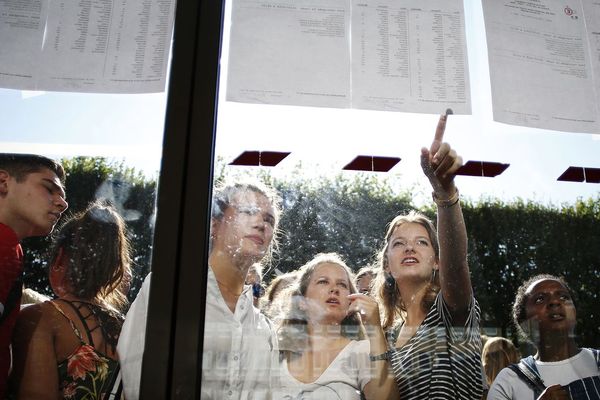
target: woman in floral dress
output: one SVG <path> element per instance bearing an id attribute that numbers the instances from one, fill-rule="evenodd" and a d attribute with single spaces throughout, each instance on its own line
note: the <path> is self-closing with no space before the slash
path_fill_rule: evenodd
<path id="1" fill-rule="evenodd" d="M 118 395 L 119 383 L 116 378 L 119 372 L 116 346 L 123 320 L 121 312 L 126 303 L 125 295 L 130 277 L 130 265 L 129 245 L 126 238 L 124 221 L 114 208 L 106 204 L 94 203 L 83 212 L 74 216 L 64 224 L 55 241 L 49 266 L 50 283 L 57 299 L 27 307 L 20 313 L 13 341 L 14 368 L 12 378 L 12 389 L 16 398 L 55 399 L 103 399 Z"/>

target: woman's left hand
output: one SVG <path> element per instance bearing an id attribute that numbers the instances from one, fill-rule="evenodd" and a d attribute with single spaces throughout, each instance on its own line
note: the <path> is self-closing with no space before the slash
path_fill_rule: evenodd
<path id="1" fill-rule="evenodd" d="M 421 165 L 424 173 L 431 183 L 433 190 L 443 198 L 450 197 L 454 194 L 455 190 L 453 181 L 457 171 L 462 165 L 462 159 L 449 144 L 443 142 L 443 138 L 446 125 L 447 115 L 442 115 L 439 120 L 434 139 L 429 149 L 422 147 L 421 156 Z"/>
<path id="2" fill-rule="evenodd" d="M 381 323 L 378 303 L 375 299 L 368 295 L 360 293 L 349 294 L 348 297 L 351 302 L 349 309 L 349 313 L 355 312 L 359 314 L 363 324 L 367 326 L 373 326 L 380 327 Z"/>

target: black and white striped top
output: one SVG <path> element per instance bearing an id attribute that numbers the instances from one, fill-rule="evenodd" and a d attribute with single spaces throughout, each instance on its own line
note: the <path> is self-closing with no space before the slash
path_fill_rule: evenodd
<path id="1" fill-rule="evenodd" d="M 429 400 L 433 399 L 470 400 L 481 400 L 484 382 L 481 361 L 481 338 L 479 329 L 480 311 L 478 302 L 472 297 L 468 319 L 463 327 L 453 327 L 450 314 L 440 292 L 425 319 L 413 337 L 402 347 L 392 352 L 391 363 L 400 392 L 400 398 L 406 400 Z M 402 323 L 388 333 L 388 340 L 392 347 L 396 342 Z"/>

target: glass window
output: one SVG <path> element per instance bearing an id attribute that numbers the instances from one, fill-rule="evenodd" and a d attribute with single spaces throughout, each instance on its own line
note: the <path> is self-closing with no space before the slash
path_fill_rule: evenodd
<path id="1" fill-rule="evenodd" d="M 483 9 L 480 2 L 463 2 L 471 113 L 448 115 L 444 138 L 471 168 L 455 178 L 456 186 L 433 187 L 421 168 L 421 147 L 431 148 L 439 118 L 437 114 L 342 108 L 237 102 L 228 98 L 228 85 L 252 78 L 263 60 L 231 71 L 233 51 L 247 51 L 231 32 L 244 33 L 251 21 L 234 26 L 233 6 L 252 2 L 200 2 L 181 0 L 177 4 L 168 92 L 149 94 L 104 94 L 0 89 L 4 125 L 0 131 L 3 152 L 36 153 L 62 160 L 67 171 L 66 192 L 70 211 L 83 210 L 89 199 L 108 198 L 127 224 L 133 273 L 128 296 L 132 302 L 120 351 L 127 398 L 158 396 L 168 398 L 303 398 L 382 398 L 395 391 L 394 368 L 405 381 L 434 372 L 442 383 L 461 373 L 460 366 L 434 371 L 432 357 L 403 353 L 406 343 L 432 330 L 422 321 L 435 313 L 432 325 L 443 326 L 456 322 L 469 342 L 460 358 L 480 366 L 481 341 L 498 336 L 508 338 L 525 356 L 534 352 L 512 324 L 511 309 L 518 287 L 528 278 L 542 272 L 564 277 L 578 309 L 573 336 L 579 346 L 597 347 L 598 239 L 598 134 L 537 129 L 495 122 Z M 351 2 L 329 1 L 315 5 L 310 2 L 257 1 L 251 5 L 264 7 L 323 7 L 324 17 L 298 19 L 303 32 L 314 36 L 314 51 L 293 53 L 280 66 L 290 81 L 324 57 L 319 43 L 349 32 L 348 21 L 335 12 Z M 46 254 L 52 239 L 25 239 L 25 287 L 53 297 L 46 269 L 54 266 Z M 392 293 L 418 292 L 421 319 L 409 317 L 400 308 L 411 306 L 394 299 L 400 311 L 385 313 L 386 305 L 376 294 L 377 288 Z M 385 232 L 394 217 L 417 210 L 439 227 L 439 242 L 426 223 L 410 223 Z M 332 65 L 315 73 L 314 91 L 327 86 L 348 73 Z M 462 279 L 448 286 L 448 253 L 468 262 L 468 274 L 461 263 Z M 465 378 L 475 397 L 484 378 L 475 367 Z M 463 232 L 458 215 L 453 212 L 458 195 L 466 227 Z M 293 48 L 293 38 L 272 37 Z M 449 330 L 443 340 L 453 342 L 455 333 Z M 403 278 L 422 284 L 418 291 Z M 405 46 L 417 46 L 417 40 L 408 38 Z M 257 42 L 258 55 L 268 46 Z M 469 283 L 477 303 L 471 301 Z"/>
<path id="2" fill-rule="evenodd" d="M 15 325 L 10 389 L 16 397 L 38 398 L 54 391 L 61 392 L 64 397 L 79 396 L 81 390 L 90 390 L 92 397 L 111 390 L 119 365 L 116 347 L 124 317 L 150 271 L 154 242 L 157 191 L 162 158 L 167 94 L 166 75 L 170 65 L 170 44 L 174 1 L 89 3 L 43 2 L 3 2 L 0 6 L 0 30 L 6 44 L 0 54 L 3 61 L 0 95 L 2 173 L 11 183 L 10 195 L 3 196 L 3 250 L 6 246 L 5 233 L 15 231 L 24 251 L 22 281 L 18 279 L 18 262 L 10 266 L 2 255 L 3 278 L 14 273 L 15 293 L 20 292 L 22 282 L 21 312 L 2 321 L 2 370 L 0 374 L 0 397 L 4 398 L 11 358 L 9 353 L 10 329 Z M 60 173 L 21 156 L 35 153 L 62 163 L 66 176 L 61 184 Z M 54 40 L 43 55 L 28 53 L 36 32 Z M 60 217 L 51 235 L 49 226 L 39 230 L 40 221 L 32 218 L 51 203 L 53 223 Z M 146 93 L 127 94 L 119 92 L 139 92 L 143 79 L 160 82 Z M 72 370 L 71 361 L 78 357 L 97 364 Z M 6 153 L 15 153 L 14 159 L 27 164 L 23 173 L 7 160 Z M 3 312 L 17 302 L 6 301 L 4 288 L 1 302 Z M 103 81 L 94 75 L 104 67 L 112 69 L 102 77 L 111 77 Z M 35 79 L 53 73 L 54 83 Z M 124 37 L 123 32 L 129 28 L 139 36 Z M 11 281 L 1 278 L 8 291 Z M 128 83 L 121 77 L 134 74 Z M 19 187 L 28 189 L 19 194 Z M 64 211 L 64 199 L 69 205 Z M 138 330 L 144 335 L 144 325 Z M 31 91 L 36 86 L 43 90 Z"/>
<path id="3" fill-rule="evenodd" d="M 315 322 L 316 311 L 310 308 L 318 296 L 292 286 L 283 301 L 271 303 L 272 284 L 296 271 L 307 272 L 318 253 L 336 253 L 355 274 L 365 266 L 374 266 L 384 281 L 386 276 L 377 260 L 377 253 L 386 245 L 386 227 L 398 215 L 416 208 L 436 222 L 436 210 L 455 203 L 451 195 L 436 208 L 431 186 L 420 166 L 421 148 L 431 146 L 439 115 L 290 105 L 283 94 L 280 104 L 259 104 L 270 96 L 259 92 L 253 102 L 231 101 L 228 85 L 248 79 L 262 90 L 272 84 L 275 92 L 281 75 L 253 81 L 262 68 L 272 68 L 267 62 L 278 62 L 290 83 L 321 56 L 319 40 L 329 40 L 334 34 L 316 37 L 312 51 L 278 58 L 276 45 L 289 39 L 289 48 L 296 49 L 291 36 L 271 37 L 246 49 L 236 42 L 261 14 L 246 12 L 247 20 L 236 18 L 234 6 L 299 9 L 312 4 L 293 5 L 281 2 L 227 2 L 223 31 L 215 155 L 212 239 L 209 261 L 201 394 L 218 398 L 217 393 L 243 399 L 250 392 L 285 396 L 325 396 L 321 390 L 347 399 L 345 390 L 370 392 L 361 373 L 377 368 L 377 361 L 368 361 L 362 371 L 360 355 L 366 352 L 336 344 L 365 345 L 351 336 L 334 336 L 340 342 L 328 341 L 304 326 Z M 468 241 L 469 276 L 478 305 L 460 303 L 470 312 L 454 318 L 463 321 L 480 311 L 473 347 L 478 348 L 486 337 L 507 336 L 526 356 L 535 351 L 518 334 L 510 316 L 517 288 L 528 278 L 542 272 L 564 277 L 581 301 L 576 306 L 595 321 L 595 296 L 590 284 L 598 274 L 597 257 L 590 252 L 598 235 L 598 188 L 593 177 L 600 143 L 596 134 L 537 129 L 494 122 L 486 34 L 481 3 L 464 2 L 464 12 L 472 113 L 448 117 L 444 139 L 478 172 L 457 176 Z M 271 216 L 277 207 L 261 189 L 221 191 L 224 184 L 250 179 L 266 182 L 281 198 L 281 216 L 274 236 L 280 244 L 271 257 L 260 259 L 270 251 L 262 248 L 269 239 Z M 401 311 L 387 326 L 394 339 L 389 346 L 399 350 L 414 335 L 413 319 L 403 319 Z M 246 217 L 262 221 L 255 241 L 261 253 L 252 257 L 238 228 Z M 579 345 L 598 346 L 595 324 L 578 317 L 575 330 Z M 298 20 L 305 33 L 342 26 L 341 21 L 310 16 Z M 375 167 L 379 157 L 397 162 L 386 172 L 348 170 L 357 156 L 367 156 L 365 165 Z M 402 351 L 390 353 L 370 351 L 395 360 L 389 362 L 411 377 L 431 368 L 431 364 L 408 367 L 397 360 Z M 215 255 L 226 254 L 229 248 L 231 257 L 246 255 L 241 274 L 227 274 L 226 264 Z M 321 274 L 327 282 L 318 283 L 318 275 L 307 274 L 308 292 L 315 285 L 337 284 L 335 278 L 344 268 Z M 357 375 L 351 379 L 335 369 L 335 357 L 346 358 L 346 351 Z M 254 301 L 265 317 L 245 325 L 243 308 Z M 571 167 L 581 167 L 572 174 L 587 172 L 579 182 L 558 179 Z M 325 70 L 315 73 L 316 88 L 338 77 Z M 442 243 L 446 235 L 458 235 L 455 225 L 440 222 Z M 232 72 L 230 59 L 241 54 L 259 65 L 237 64 Z M 352 305 L 343 305 L 352 313 L 371 303 L 351 297 Z M 285 323 L 291 319 L 302 322 L 290 340 Z M 409 237 L 399 245 L 409 248 L 426 245 Z M 273 11 L 273 26 L 263 26 L 265 33 L 286 17 Z M 277 337 L 280 353 L 274 358 L 269 346 Z M 342 264 L 332 255 L 327 255 L 325 264 Z M 488 169 L 496 163 L 504 166 L 497 174 Z M 272 331 L 261 329 L 263 319 L 269 320 Z M 344 2 L 327 2 L 330 11 Z M 337 293 L 356 289 L 340 287 L 331 290 Z M 337 372 L 329 378 L 327 365 Z M 422 264 L 419 257 L 406 263 Z M 337 298 L 324 298 L 337 306 Z M 270 54 L 272 58 L 261 59 L 258 55 Z M 228 73 L 237 74 L 228 81 Z"/>

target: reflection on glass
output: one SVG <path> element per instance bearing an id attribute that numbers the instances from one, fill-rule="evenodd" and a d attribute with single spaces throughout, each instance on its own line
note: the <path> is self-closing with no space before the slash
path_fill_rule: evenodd
<path id="1" fill-rule="evenodd" d="M 0 175 L 4 185 L 0 226 L 8 229 L 3 233 L 2 280 L 6 290 L 1 293 L 2 315 L 1 328 L 3 340 L 3 374 L 0 380 L 0 391 L 5 392 L 11 366 L 9 393 L 17 398 L 43 398 L 50 393 L 62 393 L 64 397 L 78 396 L 82 393 L 116 393 L 120 391 L 119 362 L 116 349 L 129 298 L 134 298 L 149 267 L 152 245 L 154 205 L 156 182 L 135 168 L 100 157 L 74 157 L 61 159 L 62 166 L 39 166 L 32 161 L 41 157 L 2 153 L 0 157 Z M 7 158 L 25 159 L 16 169 L 5 162 Z M 10 333 L 16 321 L 12 349 L 12 365 L 9 351 Z M 49 233 L 55 224 L 59 227 L 51 238 L 38 237 Z M 24 258 L 17 240 L 33 236 L 23 242 Z M 23 291 L 22 310 L 19 314 L 19 299 Z M 12 255 L 7 258 L 5 253 L 10 250 Z"/>
<path id="2" fill-rule="evenodd" d="M 431 398 L 439 393 L 441 398 L 480 399 L 488 385 L 481 357 L 482 341 L 489 337 L 505 337 L 526 356 L 537 351 L 517 334 L 510 317 L 516 289 L 528 277 L 543 271 L 574 278 L 587 316 L 578 320 L 577 344 L 598 347 L 596 293 L 600 289 L 597 253 L 598 223 L 598 189 L 592 185 L 566 185 L 556 179 L 572 164 L 593 168 L 600 143 L 593 135 L 535 130 L 493 122 L 483 14 L 480 4 L 465 2 L 465 23 L 473 115 L 452 117 L 446 137 L 471 165 L 503 167 L 490 173 L 462 174 L 456 178 L 462 197 L 448 179 L 420 169 L 420 149 L 427 141 L 422 137 L 434 124 L 434 116 L 283 106 L 289 98 L 277 98 L 286 91 L 246 91 L 238 97 L 240 87 L 252 85 L 243 78 L 266 85 L 287 82 L 286 89 L 306 82 L 306 72 L 300 63 L 275 62 L 280 54 L 255 58 L 270 51 L 266 42 L 292 49 L 285 32 L 293 30 L 307 37 L 332 28 L 312 16 L 337 10 L 299 7 L 277 8 L 281 1 L 264 1 L 243 7 L 247 2 L 234 3 L 231 31 L 225 18 L 223 77 L 227 76 L 228 56 L 235 65 L 229 100 L 276 104 L 242 104 L 226 101 L 224 88 L 219 103 L 217 142 L 217 181 L 248 175 L 261 178 L 277 189 L 283 200 L 279 249 L 271 263 L 264 265 L 262 278 L 267 291 L 258 306 L 276 328 L 280 353 L 279 371 L 272 392 L 273 399 L 348 398 L 372 395 L 369 380 L 374 368 L 388 367 L 380 389 L 390 383 L 400 391 L 400 398 Z M 365 348 L 347 351 L 343 344 L 362 342 L 342 335 L 341 318 L 327 324 L 316 317 L 338 307 L 333 293 L 329 306 L 318 308 L 309 273 L 304 290 L 298 278 L 316 254 L 335 252 L 354 272 L 364 265 L 374 265 L 375 276 L 370 284 L 361 274 L 360 293 L 370 290 L 381 312 L 381 324 L 387 339 L 384 349 L 375 353 L 370 342 L 365 353 L 374 357 L 363 364 Z M 389 172 L 342 172 L 343 166 L 362 156 L 369 161 L 383 156 L 400 160 Z M 258 166 L 242 168 L 239 155 L 286 152 L 290 154 L 271 169 L 259 161 L 245 164 Z M 308 82 L 319 87 L 296 95 L 311 95 L 327 92 L 326 77 L 337 79 L 344 76 L 323 68 L 311 74 Z M 298 25 L 287 26 L 264 41 L 247 41 L 247 37 L 259 37 L 293 16 L 298 15 Z M 397 36 L 391 34 L 382 39 L 379 55 L 396 45 Z M 277 68 L 276 81 L 254 81 L 256 75 Z M 328 282 L 343 269 L 337 261 L 326 275 Z M 318 65 L 312 53 L 298 51 L 296 56 Z M 315 38 L 317 49 L 335 36 Z M 417 39 L 405 43 L 408 48 L 419 46 Z M 508 98 L 512 107 L 519 107 L 518 98 Z M 228 53 L 228 31 L 232 37 L 232 53 Z M 383 20 L 390 10 L 378 7 Z M 443 69 L 439 57 L 431 68 Z M 253 59 L 247 68 L 239 59 Z M 439 85 L 457 85 L 451 78 Z M 346 306 L 351 315 L 356 301 Z M 386 36 L 387 25 L 377 34 Z M 375 6 L 368 2 L 356 6 Z M 437 219 L 436 226 L 427 221 Z"/>

